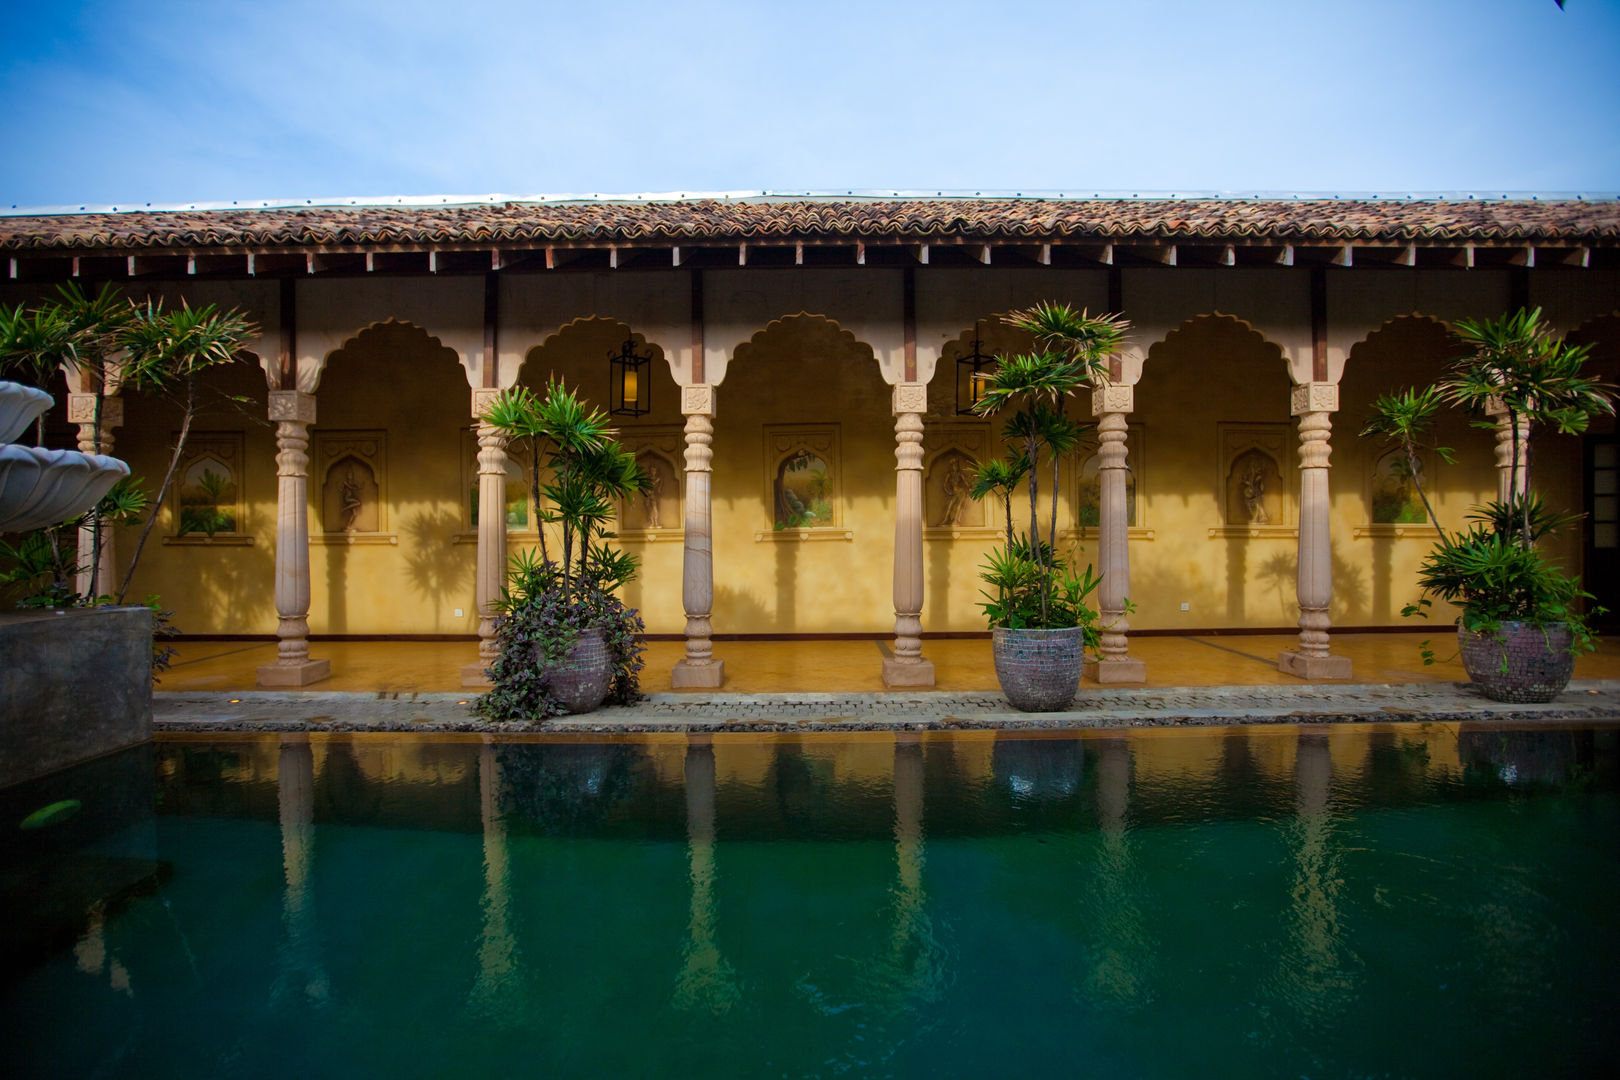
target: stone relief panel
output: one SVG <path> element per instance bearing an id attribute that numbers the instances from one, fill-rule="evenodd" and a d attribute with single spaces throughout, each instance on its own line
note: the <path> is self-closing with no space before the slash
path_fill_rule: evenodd
<path id="1" fill-rule="evenodd" d="M 766 504 L 770 509 L 769 528 L 777 533 L 839 528 L 841 521 L 841 472 L 839 426 L 830 424 L 810 426 L 768 425 L 764 431 L 766 472 L 765 481 Z"/>
<path id="2" fill-rule="evenodd" d="M 386 450 L 384 431 L 319 431 L 315 432 L 315 458 L 323 532 L 331 536 L 382 534 L 386 529 L 385 475 Z"/>
<path id="3" fill-rule="evenodd" d="M 992 522 L 994 499 L 974 501 L 971 497 L 975 469 L 993 450 L 988 422 L 930 423 L 924 430 L 923 516 L 925 536 L 934 539 L 955 539 L 995 532 L 999 527 L 999 513 Z"/>
<path id="4" fill-rule="evenodd" d="M 245 533 L 245 508 L 242 492 L 242 470 L 245 459 L 243 434 L 239 432 L 199 432 L 190 434 L 177 470 L 170 542 L 193 543 L 252 543 Z"/>
<path id="5" fill-rule="evenodd" d="M 663 535 L 679 536 L 683 529 L 684 501 L 684 441 L 681 429 L 674 427 L 649 427 L 621 430 L 619 440 L 634 457 L 649 481 L 650 490 L 622 501 L 620 505 L 617 531 L 622 539 L 656 539 Z"/>
<path id="6" fill-rule="evenodd" d="M 1287 424 L 1223 424 L 1219 426 L 1220 470 L 1217 479 L 1225 530 L 1263 534 L 1272 531 L 1293 531 L 1297 520 L 1297 484 L 1293 450 L 1296 440 L 1292 426 Z"/>

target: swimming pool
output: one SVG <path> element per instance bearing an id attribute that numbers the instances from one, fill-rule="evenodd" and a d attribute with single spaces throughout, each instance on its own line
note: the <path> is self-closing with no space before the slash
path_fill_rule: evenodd
<path id="1" fill-rule="evenodd" d="M 0 1015 L 14 1076 L 996 1076 L 1019 1072 L 1083 1076 L 1407 1076 L 1584 1074 L 1606 1068 L 1620 1048 L 1612 1020 L 1620 1003 L 1620 727 L 1469 727 L 1405 724 L 1019 736 L 1003 733 L 652 737 L 579 741 L 375 736 L 166 740 L 3 794 L 6 976 Z M 50 806 L 49 822 L 21 829 L 25 816 Z"/>

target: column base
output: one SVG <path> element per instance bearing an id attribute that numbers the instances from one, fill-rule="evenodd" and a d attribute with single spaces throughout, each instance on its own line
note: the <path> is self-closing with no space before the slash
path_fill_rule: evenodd
<path id="1" fill-rule="evenodd" d="M 265 688 L 300 687 L 328 678 L 331 673 L 329 660 L 324 659 L 308 659 L 297 663 L 276 663 L 257 667 L 257 685 Z"/>
<path id="2" fill-rule="evenodd" d="M 1093 662 L 1087 662 L 1084 666 L 1084 676 L 1100 684 L 1127 684 L 1142 683 L 1146 681 L 1146 666 L 1143 660 L 1127 657 L 1106 659 Z"/>
<path id="3" fill-rule="evenodd" d="M 904 688 L 933 687 L 935 683 L 935 669 L 931 661 L 924 659 L 918 661 L 907 663 L 891 658 L 884 658 L 882 666 L 882 676 L 885 686 L 889 688 Z"/>
<path id="4" fill-rule="evenodd" d="M 1290 651 L 1279 653 L 1278 671 L 1310 680 L 1323 679 L 1350 679 L 1352 675 L 1352 662 L 1349 657 L 1337 656 L 1313 656 Z"/>
<path id="5" fill-rule="evenodd" d="M 486 674 L 487 664 L 480 661 L 475 663 L 464 665 L 461 670 L 461 687 L 466 688 L 490 688 L 492 684 Z"/>
<path id="6" fill-rule="evenodd" d="M 698 688 L 709 689 L 719 688 L 724 683 L 724 661 L 717 659 L 704 663 L 696 663 L 683 659 L 675 664 L 672 670 L 672 686 L 676 689 Z"/>

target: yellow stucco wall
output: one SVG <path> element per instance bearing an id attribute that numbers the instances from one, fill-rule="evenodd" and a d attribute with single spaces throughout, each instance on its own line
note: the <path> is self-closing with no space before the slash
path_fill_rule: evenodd
<path id="1" fill-rule="evenodd" d="M 886 633 L 891 631 L 895 464 L 890 392 L 875 352 L 894 362 L 894 342 L 873 346 L 827 318 L 788 316 L 732 343 L 714 329 L 707 346 L 732 350 L 716 398 L 713 493 L 715 633 Z M 1296 358 L 1303 322 L 1277 331 L 1259 322 L 1209 316 L 1178 322 L 1181 311 L 1205 302 L 1227 308 L 1297 307 L 1288 289 L 1269 307 L 1237 286 L 1262 297 L 1277 274 L 1229 278 L 1142 271 L 1126 278 L 1149 316 L 1132 338 L 1143 372 L 1131 421 L 1139 516 L 1131 541 L 1134 629 L 1293 626 L 1297 472 L 1287 470 L 1276 535 L 1212 535 L 1224 522 L 1222 425 L 1280 430 L 1289 465 L 1297 443 L 1286 362 Z M 311 632 L 318 634 L 472 634 L 476 632 L 469 392 L 464 358 L 416 327 L 384 325 L 357 336 L 352 324 L 318 339 L 349 343 L 324 356 L 311 449 Z M 1430 538 L 1369 530 L 1369 475 L 1380 451 L 1356 436 L 1374 394 L 1439 375 L 1439 324 L 1402 317 L 1375 334 L 1362 300 L 1334 293 L 1334 326 L 1365 325 L 1359 339 L 1344 331 L 1332 355 L 1342 371 L 1341 411 L 1334 416 L 1332 494 L 1336 626 L 1398 625 Z M 163 543 L 175 531 L 169 515 L 149 545 L 133 593 L 160 593 L 186 633 L 272 633 L 276 452 L 261 371 L 245 366 L 209 376 L 211 386 L 246 400 L 240 412 L 214 407 L 196 425 L 204 433 L 241 432 L 244 447 L 242 543 Z M 651 413 L 614 421 L 626 437 L 654 447 L 673 468 L 664 529 L 628 535 L 622 545 L 643 557 L 642 577 L 626 591 L 653 633 L 681 633 L 680 400 L 660 345 L 637 339 L 656 353 Z M 978 564 L 1000 537 L 1002 510 L 990 505 L 954 537 L 938 529 L 938 484 L 929 484 L 925 510 L 925 631 L 980 631 Z M 599 406 L 608 404 L 607 354 L 630 329 L 623 322 L 589 318 L 543 332 L 502 331 L 502 374 L 537 388 L 555 374 Z M 809 430 L 836 435 L 837 521 L 810 539 L 783 539 L 773 527 L 771 434 Z M 322 439 L 380 431 L 384 522 L 378 538 L 323 537 Z M 978 427 L 983 453 L 999 452 L 994 423 L 955 416 L 953 343 L 971 337 L 972 316 L 957 288 L 918 318 L 945 344 L 929 393 L 924 459 L 932 464 L 955 432 Z M 1461 459 L 1434 468 L 1435 502 L 1448 528 L 1496 489 L 1490 436 L 1449 415 L 1438 433 Z M 1454 275 L 1381 277 L 1372 290 L 1387 319 L 1417 296 L 1451 317 L 1495 297 L 1501 282 Z M 139 475 L 159 479 L 178 414 L 167 405 L 132 396 L 117 447 Z M 1554 506 L 1579 508 L 1579 441 L 1543 434 L 1537 438 L 1534 483 Z M 1085 562 L 1095 557 L 1095 539 L 1075 532 L 1078 461 L 1072 461 L 1061 485 L 1059 519 Z M 1569 534 L 1552 547 L 1560 557 L 1578 560 L 1578 537 Z M 343 314 L 327 305 L 309 309 L 334 327 Z M 134 539 L 127 529 L 119 537 L 120 559 L 128 558 Z M 1089 289 L 1103 280 L 1095 273 L 1076 281 Z M 399 289 L 425 291 L 432 282 L 408 282 Z M 534 541 L 518 534 L 511 550 Z"/>

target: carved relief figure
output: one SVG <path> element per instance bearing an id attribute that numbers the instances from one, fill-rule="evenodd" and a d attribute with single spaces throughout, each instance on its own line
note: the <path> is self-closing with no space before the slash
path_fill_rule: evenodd
<path id="1" fill-rule="evenodd" d="M 973 473 L 963 456 L 952 454 L 950 465 L 942 479 L 942 487 L 946 502 L 938 526 L 954 526 L 961 525 L 970 501 L 973 482 Z"/>
<path id="2" fill-rule="evenodd" d="M 649 487 L 643 495 L 645 514 L 645 529 L 662 529 L 660 504 L 664 483 L 663 473 L 656 463 L 649 461 L 645 465 Z"/>
<path id="3" fill-rule="evenodd" d="M 340 489 L 341 532 L 356 532 L 358 518 L 363 508 L 363 502 L 360 483 L 355 474 L 354 468 L 351 464 L 346 470 Z"/>
<path id="4" fill-rule="evenodd" d="M 1259 462 L 1252 463 L 1242 476 L 1242 494 L 1248 522 L 1255 525 L 1270 525 L 1270 517 L 1264 505 L 1266 479 L 1264 467 Z"/>

